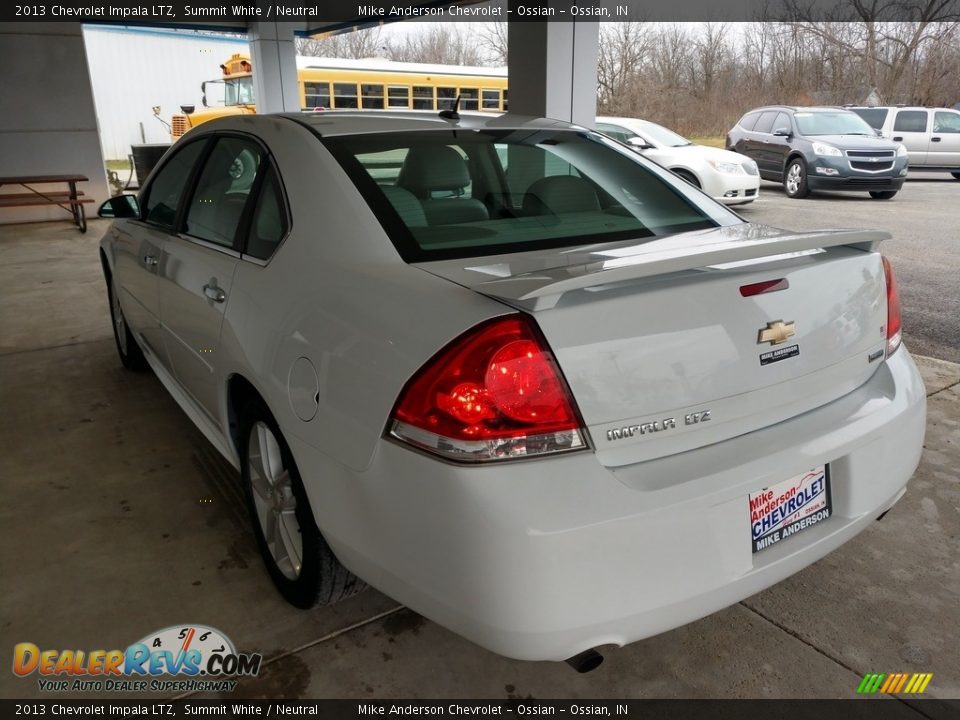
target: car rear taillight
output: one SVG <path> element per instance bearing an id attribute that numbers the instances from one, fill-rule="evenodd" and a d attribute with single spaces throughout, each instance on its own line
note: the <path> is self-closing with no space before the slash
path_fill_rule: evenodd
<path id="1" fill-rule="evenodd" d="M 901 308 L 899 292 L 892 266 L 886 257 L 882 257 L 886 285 L 887 305 L 887 313 L 886 336 L 887 340 L 886 351 L 886 357 L 890 356 L 901 346 L 902 334 Z"/>
<path id="2" fill-rule="evenodd" d="M 586 448 L 585 432 L 573 399 L 545 340 L 532 322 L 523 315 L 510 315 L 482 323 L 463 334 L 435 355 L 404 387 L 391 415 L 390 436 L 445 458 L 465 462 L 479 462 L 543 455 Z"/>

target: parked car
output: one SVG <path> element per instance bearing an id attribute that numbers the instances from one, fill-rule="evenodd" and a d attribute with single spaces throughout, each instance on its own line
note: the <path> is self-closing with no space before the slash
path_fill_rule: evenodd
<path id="1" fill-rule="evenodd" d="M 195 127 L 169 150 L 138 195 L 111 199 L 100 210 L 114 220 L 99 245 L 120 361 L 128 368 L 150 367 L 197 427 L 240 472 L 256 540 L 276 588 L 298 608 L 333 602 L 369 583 L 416 611 L 486 647 L 514 658 L 563 660 L 599 645 L 628 643 L 695 620 L 770 586 L 821 558 L 870 526 L 900 498 L 919 461 L 925 426 L 925 389 L 910 354 L 901 345 L 899 295 L 889 263 L 877 252 L 885 234 L 867 231 L 792 232 L 746 222 L 661 166 L 598 133 L 556 121 L 516 117 L 440 117 L 434 114 L 340 112 L 228 117 Z M 236 169 L 252 158 L 253 178 Z"/>
<path id="2" fill-rule="evenodd" d="M 695 144 L 678 134 L 658 124 L 638 119 L 617 117 L 597 117 L 596 130 L 617 140 L 628 144 L 642 154 L 668 168 L 718 201 L 728 205 L 738 205 L 752 202 L 758 197 L 760 181 L 756 163 L 726 150 Z"/>
<path id="3" fill-rule="evenodd" d="M 884 137 L 903 144 L 907 150 L 911 169 L 950 172 L 955 179 L 960 180 L 960 110 L 945 108 L 904 107 L 851 107 L 847 108 L 861 117 Z"/>
<path id="4" fill-rule="evenodd" d="M 826 107 L 769 106 L 753 110 L 744 115 L 727 134 L 726 147 L 752 158 L 757 162 L 761 178 L 782 183 L 788 198 L 802 198 L 817 190 L 868 191 L 872 198 L 886 200 L 894 197 L 902 186 L 907 173 L 907 152 L 903 145 L 878 137 L 872 128 L 856 114 L 848 110 Z"/>

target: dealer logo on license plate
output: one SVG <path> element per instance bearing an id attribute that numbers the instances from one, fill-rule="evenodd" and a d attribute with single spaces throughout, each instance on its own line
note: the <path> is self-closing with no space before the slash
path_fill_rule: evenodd
<path id="1" fill-rule="evenodd" d="M 749 503 L 753 553 L 758 552 L 830 517 L 832 511 L 830 494 L 828 466 L 824 465 L 749 495 Z"/>

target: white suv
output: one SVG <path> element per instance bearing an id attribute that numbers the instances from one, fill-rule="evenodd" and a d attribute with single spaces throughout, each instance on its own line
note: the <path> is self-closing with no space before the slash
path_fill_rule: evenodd
<path id="1" fill-rule="evenodd" d="M 960 110 L 945 108 L 901 107 L 849 107 L 886 138 L 905 144 L 909 155 L 909 167 L 913 169 L 950 171 L 955 179 L 960 180 Z"/>

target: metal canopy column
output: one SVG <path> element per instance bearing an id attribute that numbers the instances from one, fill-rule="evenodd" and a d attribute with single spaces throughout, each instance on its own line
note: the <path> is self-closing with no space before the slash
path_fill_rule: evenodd
<path id="1" fill-rule="evenodd" d="M 297 77 L 296 54 L 294 40 L 294 26 L 290 23 L 262 22 L 251 22 L 249 26 L 249 39 L 253 68 L 253 80 L 256 103 L 258 113 L 297 111 L 301 109 Z"/>
<path id="2" fill-rule="evenodd" d="M 566 21 L 562 22 L 508 22 L 509 73 L 509 111 L 522 114 L 548 117 L 594 127 L 596 112 L 598 43 L 599 39 L 599 22 Z"/>

